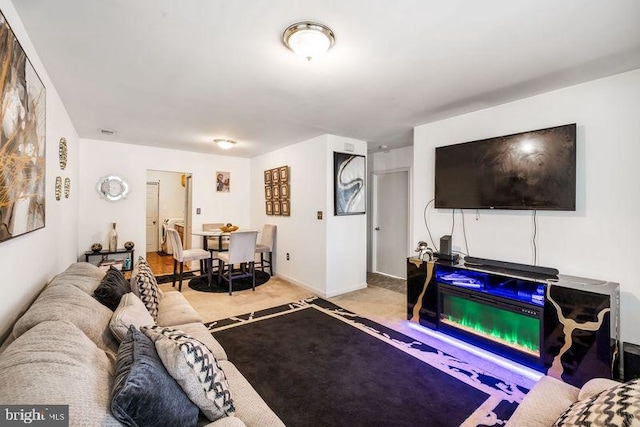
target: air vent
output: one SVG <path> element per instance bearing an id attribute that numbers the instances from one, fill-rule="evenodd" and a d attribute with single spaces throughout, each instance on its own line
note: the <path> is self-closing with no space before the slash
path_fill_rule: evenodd
<path id="1" fill-rule="evenodd" d="M 103 135 L 114 135 L 116 132 L 112 130 L 108 129 L 99 129 L 100 133 Z"/>

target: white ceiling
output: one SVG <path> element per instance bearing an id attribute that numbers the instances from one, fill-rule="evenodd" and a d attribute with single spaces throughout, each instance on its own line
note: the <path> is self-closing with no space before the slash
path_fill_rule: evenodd
<path id="1" fill-rule="evenodd" d="M 368 141 L 370 149 L 411 145 L 413 126 L 640 67 L 640 0 L 322 0 L 12 0 L 80 136 L 210 153 L 223 153 L 210 142 L 224 136 L 238 141 L 238 146 L 226 154 L 251 157 L 327 133 Z M 332 27 L 337 42 L 327 55 L 312 63 L 296 56 L 282 44 L 281 37 L 286 26 L 302 20 L 314 20 Z M 115 137 L 103 137 L 100 128 L 116 130 Z"/>

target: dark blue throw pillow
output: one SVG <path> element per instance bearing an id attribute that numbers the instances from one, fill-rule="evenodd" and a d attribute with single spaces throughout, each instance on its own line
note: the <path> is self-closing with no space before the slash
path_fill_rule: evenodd
<path id="1" fill-rule="evenodd" d="M 113 311 L 115 311 L 119 304 L 122 297 L 127 293 L 131 292 L 131 287 L 129 281 L 126 280 L 121 271 L 113 267 L 110 267 L 99 285 L 94 292 L 94 298 Z"/>
<path id="2" fill-rule="evenodd" d="M 198 421 L 199 409 L 186 395 L 176 381 L 169 375 L 157 354 L 154 344 L 147 336 L 131 326 L 125 338 L 120 345 L 117 356 L 114 386 L 112 391 L 111 410 L 115 418 L 125 426 L 196 426 Z"/>

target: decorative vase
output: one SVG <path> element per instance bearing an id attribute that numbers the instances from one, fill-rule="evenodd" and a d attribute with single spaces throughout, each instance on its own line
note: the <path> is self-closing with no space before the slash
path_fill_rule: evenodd
<path id="1" fill-rule="evenodd" d="M 116 223 L 112 223 L 112 229 L 109 234 L 109 251 L 113 252 L 117 251 L 118 235 L 117 231 L 116 230 Z"/>

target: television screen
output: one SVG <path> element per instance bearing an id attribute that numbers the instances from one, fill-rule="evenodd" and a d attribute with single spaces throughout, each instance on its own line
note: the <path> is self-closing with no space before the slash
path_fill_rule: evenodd
<path id="1" fill-rule="evenodd" d="M 553 210 L 575 211 L 576 190 L 576 123 L 567 125 L 441 147 L 436 147 L 435 170 L 435 208 L 498 209 Z"/>

